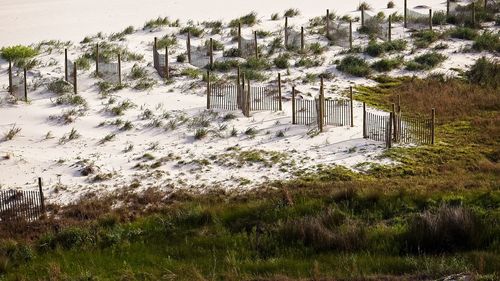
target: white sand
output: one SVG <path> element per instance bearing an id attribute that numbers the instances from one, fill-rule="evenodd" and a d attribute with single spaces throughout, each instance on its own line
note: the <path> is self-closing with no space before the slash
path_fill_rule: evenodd
<path id="1" fill-rule="evenodd" d="M 240 112 L 234 112 L 238 118 L 224 123 L 221 118 L 228 112 L 219 111 L 219 118 L 211 122 L 209 137 L 196 142 L 193 137 L 195 129 L 185 125 L 166 131 L 163 127 L 176 116 L 184 115 L 191 119 L 203 112 L 206 102 L 204 86 L 200 79 L 176 78 L 175 84 L 165 85 L 150 66 L 152 62 L 151 45 L 153 37 L 178 32 L 178 28 L 162 28 L 154 32 L 138 31 L 119 43 L 131 51 L 143 54 L 145 59 L 138 64 L 146 67 L 158 84 L 150 91 L 140 92 L 127 88 L 112 94 L 117 103 L 126 100 L 132 101 L 136 107 L 125 112 L 124 116 L 114 117 L 106 110 L 109 98 L 101 98 L 95 85 L 98 80 L 91 76 L 93 69 L 79 74 L 79 93 L 89 103 L 89 110 L 72 124 L 59 124 L 49 118 L 70 109 L 70 106 L 55 106 L 52 101 L 58 96 L 46 90 L 46 80 L 64 77 L 62 49 L 40 55 L 36 58 L 42 62 L 29 76 L 30 92 L 30 103 L 9 103 L 6 90 L 8 83 L 5 61 L 0 61 L 0 137 L 14 125 L 23 130 L 11 141 L 0 141 L 0 188 L 32 188 L 38 175 L 43 177 L 48 198 L 53 202 L 66 203 L 77 199 L 82 193 L 121 190 L 137 180 L 141 184 L 137 191 L 152 186 L 168 189 L 184 188 L 201 191 L 211 188 L 224 188 L 230 190 L 247 190 L 275 180 L 291 179 L 304 170 L 314 171 L 318 164 L 337 164 L 353 169 L 364 163 L 393 164 L 388 160 L 379 157 L 384 150 L 383 143 L 362 139 L 362 105 L 356 101 L 354 111 L 355 127 L 328 127 L 325 133 L 312 137 L 308 136 L 314 128 L 300 125 L 291 125 L 290 89 L 294 83 L 300 91 L 314 95 L 318 93 L 318 83 L 305 85 L 301 82 L 306 73 L 331 73 L 334 78 L 326 80 L 327 97 L 338 97 L 351 85 L 375 85 L 374 81 L 349 76 L 337 71 L 331 62 L 342 57 L 339 47 L 332 47 L 324 54 L 325 62 L 322 66 L 307 69 L 291 68 L 289 74 L 282 70 L 285 101 L 283 112 L 268 112 L 252 113 L 252 118 L 244 118 Z M 193 12 L 188 13 L 187 5 L 196 1 L 180 1 L 165 3 L 158 1 L 120 1 L 120 8 L 115 13 L 101 16 L 82 1 L 9 1 L 0 2 L 0 16 L 6 17 L 7 26 L 0 26 L 0 44 L 26 43 L 51 38 L 81 40 L 84 35 L 104 31 L 118 31 L 130 24 L 141 26 L 145 20 L 160 14 L 176 18 L 232 18 L 254 10 L 262 14 L 262 22 L 254 28 L 245 28 L 244 33 L 248 34 L 254 29 L 277 31 L 283 23 L 268 20 L 270 13 L 281 10 L 281 1 L 260 1 L 238 5 L 216 0 L 215 7 L 207 8 L 204 1 L 197 1 Z M 438 72 L 456 75 L 456 69 L 465 70 L 479 57 L 486 54 L 460 52 L 461 48 L 469 46 L 471 42 L 460 40 L 446 40 L 449 48 L 440 52 L 448 56 L 448 60 L 432 72 Z M 291 20 L 291 24 L 297 25 L 305 24 L 311 15 L 321 15 L 328 6 L 324 0 L 313 6 L 305 1 L 286 1 L 286 7 L 299 7 L 303 14 Z M 271 155 L 284 157 L 272 165 L 261 162 L 238 162 L 239 153 L 256 149 L 266 151 L 262 154 L 266 163 L 271 163 Z M 81 176 L 82 168 L 92 162 L 98 169 L 97 174 L 111 174 L 111 179 L 93 183 L 92 176 Z M 97 126 L 103 122 L 111 122 L 118 118 L 131 121 L 135 128 L 129 131 L 121 131 L 115 126 Z M 74 127 L 82 137 L 64 144 L 59 144 L 59 139 Z M 17 23 L 20 13 L 11 13 L 26 5 L 30 9 L 24 13 L 31 20 L 25 21 L 29 27 L 22 27 Z M 333 6 L 338 11 L 352 12 L 358 1 L 345 1 Z M 152 164 L 164 156 L 164 160 L 159 168 L 137 169 L 136 164 Z M 161 129 L 148 126 L 155 118 L 159 120 L 164 112 L 174 117 L 163 119 Z M 124 83 L 134 84 L 126 77 L 135 62 L 123 62 Z M 71 3 L 79 12 L 74 18 L 62 8 L 64 3 Z M 70 58 L 74 59 L 82 53 L 81 45 L 75 44 L 70 49 Z M 184 41 L 180 36 L 172 57 L 185 51 Z M 393 38 L 409 38 L 401 27 L 396 25 Z M 418 50 L 412 54 L 410 46 L 403 54 L 407 60 L 428 50 Z M 404 70 L 394 70 L 391 75 L 413 75 L 424 76 L 429 73 L 410 73 Z M 259 131 L 255 138 L 249 137 L 242 132 L 252 127 Z M 355 44 L 367 45 L 367 38 L 356 33 Z M 228 30 L 223 35 L 214 37 L 230 46 Z M 98 142 L 110 133 L 116 134 L 115 139 L 104 144 Z M 148 108 L 155 116 L 145 121 L 140 116 Z M 326 39 L 308 34 L 307 41 L 319 40 L 326 46 Z M 158 2 L 162 9 L 146 7 L 146 2 Z M 153 155 L 156 160 L 146 161 L 140 157 L 147 153 Z M 371 1 L 374 7 L 386 6 L 386 1 Z M 272 80 L 276 78 L 277 69 L 266 72 Z M 440 7 L 440 1 L 418 1 Z M 44 81 L 43 86 L 33 89 L 34 81 Z M 237 137 L 231 137 L 230 132 L 233 127 L 239 132 Z M 187 64 L 172 63 L 175 68 L 186 68 Z M 131 152 L 122 152 L 128 145 L 134 145 Z M 224 124 L 228 126 L 218 134 L 214 133 Z M 47 12 L 57 15 L 47 20 Z M 237 145 L 239 152 L 227 150 Z M 54 138 L 44 139 L 49 131 Z M 276 137 L 279 131 L 284 132 L 284 137 Z M 63 26 L 57 33 L 53 26 Z M 113 6 L 114 1 L 107 1 L 105 5 Z M 193 44 L 199 44 L 201 40 L 193 40 Z M 377 59 L 366 57 L 371 63 Z M 166 9 L 169 13 L 158 13 Z"/>

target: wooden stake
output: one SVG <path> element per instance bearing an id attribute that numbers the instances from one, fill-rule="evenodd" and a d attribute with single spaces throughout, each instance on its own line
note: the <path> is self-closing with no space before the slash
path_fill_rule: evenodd
<path id="1" fill-rule="evenodd" d="M 8 76 L 9 82 L 9 91 L 12 96 L 13 94 L 13 87 L 12 83 L 13 85 L 12 70 L 12 63 L 10 59 L 9 60 L 9 65 L 8 72 L 9 72 L 8 74 L 9 78 Z"/>
<path id="2" fill-rule="evenodd" d="M 353 46 L 353 38 L 352 33 L 353 35 L 352 28 L 352 20 L 349 20 L 349 45 L 351 50 Z"/>
<path id="3" fill-rule="evenodd" d="M 210 60 L 210 69 L 213 69 L 213 40 L 214 39 L 210 38 L 209 48 Z"/>
<path id="4" fill-rule="evenodd" d="M 432 108 L 431 117 L 431 144 L 434 145 L 435 143 L 435 108 Z"/>
<path id="5" fill-rule="evenodd" d="M 304 28 L 302 25 L 301 30 L 301 51 L 304 51 L 305 46 L 304 37 Z"/>
<path id="6" fill-rule="evenodd" d="M 393 125 L 393 139 L 396 140 L 397 138 L 397 132 L 396 127 L 397 129 L 396 122 L 396 107 L 395 103 L 392 103 L 392 116 L 391 121 Z"/>
<path id="7" fill-rule="evenodd" d="M 188 31 L 187 38 L 187 49 L 188 63 L 191 63 L 191 38 L 190 31 Z"/>
<path id="8" fill-rule="evenodd" d="M 401 112 L 401 96 L 402 95 L 398 94 L 398 114 L 402 113 Z"/>
<path id="9" fill-rule="evenodd" d="M 258 46 L 257 35 L 257 31 L 254 31 L 254 42 L 255 54 L 255 58 L 257 59 L 259 58 L 258 53 Z"/>
<path id="10" fill-rule="evenodd" d="M 241 55 L 242 52 L 242 41 L 241 28 L 241 24 L 239 21 L 238 26 L 238 48 L 240 52 Z"/>
<path id="11" fill-rule="evenodd" d="M 207 70 L 207 109 L 210 109 L 211 105 L 211 91 L 210 76 L 210 72 L 211 71 Z"/>
<path id="12" fill-rule="evenodd" d="M 330 36 L 330 28 L 329 17 L 330 17 L 329 13 L 329 9 L 327 9 L 326 14 L 326 35 L 328 39 Z"/>
<path id="13" fill-rule="evenodd" d="M 285 48 L 288 48 L 288 17 L 285 17 Z"/>
<path id="14" fill-rule="evenodd" d="M 321 82 L 320 89 L 319 106 L 319 110 L 318 114 L 319 116 L 318 121 L 319 131 L 322 132 L 323 132 L 324 122 L 324 114 L 323 110 L 324 104 L 324 88 L 323 77 L 320 77 L 320 84 Z"/>
<path id="15" fill-rule="evenodd" d="M 118 84 L 120 85 L 122 84 L 121 69 L 121 55 L 122 54 L 118 53 Z"/>
<path id="16" fill-rule="evenodd" d="M 407 0 L 404 0 L 404 28 L 407 28 Z"/>
<path id="17" fill-rule="evenodd" d="M 24 73 L 24 92 L 25 102 L 28 102 L 28 98 L 27 85 L 27 71 L 25 67 L 23 71 Z"/>
<path id="18" fill-rule="evenodd" d="M 368 137 L 367 134 L 367 125 L 366 118 L 367 120 L 366 111 L 366 104 L 367 103 L 363 102 L 363 138 L 367 138 Z"/>
<path id="19" fill-rule="evenodd" d="M 450 7 L 450 0 L 447 0 L 446 5 L 446 15 L 447 19 L 449 17 Z"/>
<path id="20" fill-rule="evenodd" d="M 64 63 L 65 67 L 65 81 L 68 82 L 68 55 L 67 48 L 65 48 L 65 65 Z"/>
<path id="21" fill-rule="evenodd" d="M 77 64 L 75 61 L 73 64 L 73 78 L 74 92 L 75 96 L 77 93 Z"/>
<path id="22" fill-rule="evenodd" d="M 429 30 L 433 31 L 431 30 L 433 30 L 432 19 L 432 9 L 429 9 Z"/>
<path id="23" fill-rule="evenodd" d="M 43 215 L 45 214 L 45 205 L 43 192 L 42 187 L 42 179 L 40 176 L 38 179 L 39 193 L 40 203 Z"/>
<path id="24" fill-rule="evenodd" d="M 99 45 L 97 42 L 96 47 L 96 75 L 99 76 Z"/>
<path id="25" fill-rule="evenodd" d="M 353 109 L 353 89 L 351 85 L 350 90 L 350 111 L 351 123 L 351 127 L 354 127 Z"/>
<path id="26" fill-rule="evenodd" d="M 282 111 L 282 97 L 281 80 L 281 75 L 282 74 L 278 73 L 278 86 L 279 102 L 279 111 Z"/>
<path id="27" fill-rule="evenodd" d="M 365 14 L 364 7 L 361 7 L 361 26 L 364 27 L 365 18 Z"/>
<path id="28" fill-rule="evenodd" d="M 386 142 L 387 148 L 391 148 L 392 146 L 392 121 L 394 117 L 394 113 L 392 112 L 390 112 L 390 118 L 388 124 L 388 126 L 386 134 Z"/>
<path id="29" fill-rule="evenodd" d="M 293 86 L 292 89 L 292 124 L 296 124 L 296 97 L 295 86 Z"/>
<path id="30" fill-rule="evenodd" d="M 250 109 L 251 103 L 251 91 L 250 80 L 247 80 L 247 84 L 248 92 L 246 98 L 246 116 L 249 117 L 250 117 L 250 115 L 251 107 Z"/>
<path id="31" fill-rule="evenodd" d="M 388 41 L 391 42 L 392 40 L 392 17 L 393 16 L 389 15 L 388 22 Z"/>
<path id="32" fill-rule="evenodd" d="M 165 71 L 164 69 L 165 74 L 166 75 L 164 75 L 166 79 L 170 79 L 169 70 L 169 61 L 168 46 L 166 46 L 165 49 Z"/>
<path id="33" fill-rule="evenodd" d="M 476 19 L 475 6 L 475 2 L 473 2 L 471 3 L 472 7 L 472 24 L 473 28 L 476 28 Z"/>

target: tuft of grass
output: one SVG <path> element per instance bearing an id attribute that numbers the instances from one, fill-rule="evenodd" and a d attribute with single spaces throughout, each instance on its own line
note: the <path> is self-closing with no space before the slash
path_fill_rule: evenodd
<path id="1" fill-rule="evenodd" d="M 85 71 L 89 70 L 91 66 L 90 65 L 90 60 L 87 58 L 83 56 L 81 56 L 77 58 L 75 62 L 78 70 L 82 70 Z"/>
<path id="2" fill-rule="evenodd" d="M 363 10 L 367 11 L 372 9 L 371 5 L 365 1 L 361 2 L 358 6 L 358 10 L 360 11 Z"/>
<path id="3" fill-rule="evenodd" d="M 135 80 L 140 79 L 147 77 L 148 73 L 145 67 L 142 67 L 136 64 L 134 64 L 131 70 L 129 75 L 131 79 Z"/>
<path id="4" fill-rule="evenodd" d="M 484 32 L 476 37 L 473 44 L 473 49 L 480 51 L 500 52 L 500 39 L 499 35 L 494 33 L 490 31 L 484 31 Z"/>
<path id="5" fill-rule="evenodd" d="M 116 135 L 113 133 L 109 133 L 111 134 L 106 135 L 104 138 L 99 141 L 99 145 L 100 143 L 101 145 L 106 143 L 115 139 Z"/>
<path id="6" fill-rule="evenodd" d="M 393 40 L 390 42 L 377 43 L 376 41 L 370 41 L 368 45 L 365 50 L 366 51 L 364 52 L 373 57 L 378 57 L 387 52 L 401 52 L 405 50 L 407 46 L 407 41 L 406 41 L 402 39 L 396 39 L 398 40 Z"/>
<path id="7" fill-rule="evenodd" d="M 194 137 L 196 140 L 200 140 L 204 138 L 208 135 L 208 130 L 204 128 L 197 128 L 195 132 Z"/>
<path id="8" fill-rule="evenodd" d="M 406 69 L 412 71 L 428 70 L 436 67 L 444 61 L 446 60 L 446 56 L 443 55 L 435 52 L 429 52 L 422 55 L 416 57 L 411 61 L 407 62 Z"/>
<path id="9" fill-rule="evenodd" d="M 280 19 L 280 17 L 278 13 L 275 13 L 271 14 L 271 19 L 272 21 L 276 21 Z"/>
<path id="10" fill-rule="evenodd" d="M 387 4 L 387 8 L 390 9 L 391 9 L 395 7 L 395 5 L 394 1 L 389 1 Z"/>
<path id="11" fill-rule="evenodd" d="M 248 14 L 236 19 L 231 20 L 228 26 L 231 28 L 237 27 L 239 25 L 238 24 L 250 26 L 255 26 L 253 25 L 257 24 L 257 14 L 256 12 L 252 12 Z"/>
<path id="12" fill-rule="evenodd" d="M 183 76 L 186 76 L 192 79 L 199 79 L 200 75 L 202 74 L 201 70 L 200 70 L 196 68 L 186 68 L 182 70 L 180 74 Z"/>
<path id="13" fill-rule="evenodd" d="M 251 137 L 255 137 L 256 136 L 258 132 L 257 129 L 254 128 L 254 127 L 250 127 L 246 129 L 244 133 L 246 133 L 244 134 Z"/>
<path id="14" fill-rule="evenodd" d="M 474 65 L 470 69 L 470 70 L 466 72 L 466 76 L 470 82 L 479 85 L 483 87 L 491 87 L 492 89 L 496 89 L 500 88 L 500 64 L 496 61 L 483 57 L 476 61 Z"/>
<path id="15" fill-rule="evenodd" d="M 391 70 L 399 68 L 403 63 L 404 62 L 403 57 L 396 57 L 398 58 L 386 59 L 381 59 L 375 62 L 371 65 L 372 68 L 380 72 L 384 72 L 391 71 Z"/>
<path id="16" fill-rule="evenodd" d="M 9 60 L 15 63 L 19 62 L 23 62 L 28 60 L 36 56 L 38 53 L 36 50 L 31 47 L 20 45 L 15 45 L 17 46 L 3 47 L 0 50 L 0 55 L 3 59 L 8 60 Z"/>
<path id="17" fill-rule="evenodd" d="M 169 48 L 176 45 L 177 43 L 177 37 L 176 39 L 175 35 L 168 35 L 168 34 L 157 40 L 157 47 L 159 50 L 163 50 L 167 47 L 169 47 Z"/>
<path id="18" fill-rule="evenodd" d="M 134 105 L 131 101 L 127 100 L 126 100 L 124 101 L 123 101 L 119 104 L 116 106 L 111 108 L 110 111 L 112 114 L 116 116 L 123 115 L 125 111 L 129 109 L 134 107 Z"/>
<path id="19" fill-rule="evenodd" d="M 7 140 L 12 140 L 21 130 L 22 129 L 18 127 L 14 124 L 4 135 L 4 139 Z"/>
<path id="20" fill-rule="evenodd" d="M 59 139 L 59 143 L 62 144 L 64 144 L 72 140 L 74 140 L 80 138 L 81 136 L 75 128 L 72 128 L 70 132 L 69 133 L 64 135 Z"/>
<path id="21" fill-rule="evenodd" d="M 350 55 L 345 57 L 341 60 L 340 64 L 337 65 L 337 69 L 343 72 L 353 75 L 353 76 L 364 77 L 368 76 L 371 72 L 370 66 L 369 65 L 366 61 L 359 57 Z"/>
<path id="22" fill-rule="evenodd" d="M 149 29 L 151 29 L 159 27 L 166 26 L 170 25 L 170 19 L 169 21 L 168 17 L 158 17 L 158 18 L 150 20 L 145 23 L 143 28 L 144 30 Z"/>
<path id="23" fill-rule="evenodd" d="M 59 95 L 62 95 L 66 93 L 70 93 L 73 92 L 73 85 L 63 79 L 58 79 L 51 82 L 47 85 L 47 89 L 50 91 Z"/>
<path id="24" fill-rule="evenodd" d="M 289 67 L 290 65 L 289 61 L 290 57 L 291 56 L 287 53 L 282 53 L 284 54 L 281 54 L 277 57 L 273 61 L 276 67 L 280 69 L 285 69 Z"/>
<path id="25" fill-rule="evenodd" d="M 186 34 L 189 32 L 192 37 L 200 37 L 203 35 L 204 31 L 203 29 L 195 26 L 189 26 L 185 27 L 180 30 L 180 34 Z"/>
<path id="26" fill-rule="evenodd" d="M 300 15 L 300 11 L 297 9 L 289 8 L 291 9 L 287 9 L 284 13 L 284 17 L 291 17 L 289 18 L 294 17 Z"/>
<path id="27" fill-rule="evenodd" d="M 465 27 L 456 27 L 450 31 L 450 36 L 453 38 L 468 40 L 474 40 L 478 35 L 477 31 L 471 28 Z"/>

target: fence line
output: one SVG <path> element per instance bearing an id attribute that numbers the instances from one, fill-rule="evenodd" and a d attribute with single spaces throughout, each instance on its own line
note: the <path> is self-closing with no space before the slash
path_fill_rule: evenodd
<path id="1" fill-rule="evenodd" d="M 0 191 L 0 222 L 15 221 L 29 221 L 29 222 L 37 220 L 45 214 L 45 206 L 41 178 L 38 179 L 39 191 L 33 191 L 7 190 Z"/>

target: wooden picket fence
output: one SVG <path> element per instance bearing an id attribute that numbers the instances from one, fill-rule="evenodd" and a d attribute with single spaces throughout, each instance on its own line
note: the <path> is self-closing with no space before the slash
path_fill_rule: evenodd
<path id="1" fill-rule="evenodd" d="M 45 206 L 44 197 L 42 189 L 41 179 L 38 180 L 39 186 L 39 191 L 10 190 L 0 190 L 0 222 L 17 221 L 27 221 L 29 222 L 37 220 L 45 214 Z"/>
<path id="2" fill-rule="evenodd" d="M 241 100 L 240 94 L 241 88 L 236 85 L 227 84 L 223 85 L 211 85 L 209 93 L 210 97 L 209 109 L 215 109 L 236 110 L 241 109 L 240 99 Z"/>
<path id="3" fill-rule="evenodd" d="M 389 113 L 385 112 L 377 113 L 367 112 L 365 103 L 363 103 L 363 137 L 369 139 L 377 141 L 384 142 L 389 149 L 394 143 L 403 144 L 415 144 L 419 145 L 430 144 L 435 144 L 435 110 L 432 108 L 432 113 L 430 118 L 414 117 L 408 117 L 404 116 L 399 112 L 394 111 Z"/>

